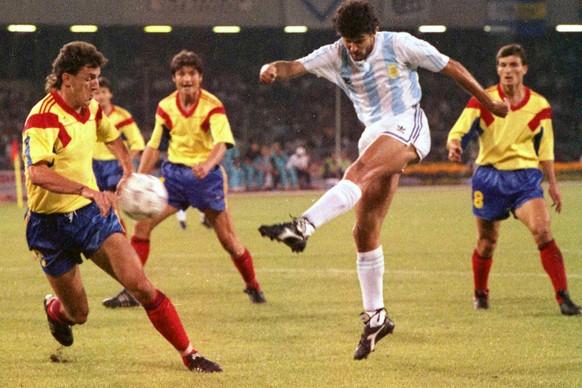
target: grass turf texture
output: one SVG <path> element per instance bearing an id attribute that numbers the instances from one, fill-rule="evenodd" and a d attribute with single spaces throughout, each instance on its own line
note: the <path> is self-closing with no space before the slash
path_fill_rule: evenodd
<path id="1" fill-rule="evenodd" d="M 358 316 L 362 306 L 355 265 L 355 251 L 351 237 L 352 212 L 320 228 L 310 240 L 304 254 L 292 254 L 286 246 L 261 238 L 256 228 L 262 223 L 279 222 L 302 213 L 321 193 L 286 193 L 235 195 L 229 197 L 239 236 L 254 256 L 256 271 L 268 301 L 267 305 L 251 305 L 243 291 L 243 282 L 211 231 L 200 225 L 197 212 L 188 211 L 188 229 L 181 232 L 175 219 L 169 218 L 154 232 L 151 258 L 145 269 L 152 281 L 173 300 L 195 347 L 208 358 L 219 363 L 225 372 L 206 376 L 187 371 L 174 349 L 154 330 L 141 308 L 109 310 L 100 305 L 103 298 L 116 294 L 121 288 L 89 261 L 80 266 L 91 308 L 88 323 L 74 328 L 75 342 L 71 348 L 60 348 L 50 334 L 42 306 L 43 296 L 51 291 L 43 273 L 26 248 L 21 210 L 10 204 L 0 204 L 0 237 L 1 241 L 0 282 L 2 286 L 0 377 L 1 386 L 95 386 L 130 387 L 160 386 L 207 386 L 211 387 L 308 386 L 576 386 L 582 384 L 582 317 L 565 317 L 560 314 L 533 240 L 524 226 L 513 218 L 503 223 L 490 279 L 491 310 L 474 312 L 471 305 L 472 281 L 470 258 L 476 237 L 468 187 L 444 187 L 400 188 L 385 223 L 382 238 L 386 258 L 385 297 L 388 312 L 397 325 L 394 333 L 381 341 L 368 360 L 358 362 L 351 359 L 363 327 Z M 582 303 L 582 245 L 581 241 L 582 185 L 563 183 L 564 210 L 561 215 L 552 214 L 554 235 L 565 256 L 571 294 L 576 302 Z"/>

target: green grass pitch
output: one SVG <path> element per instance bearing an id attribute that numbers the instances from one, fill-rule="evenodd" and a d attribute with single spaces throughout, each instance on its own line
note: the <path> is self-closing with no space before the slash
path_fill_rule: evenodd
<path id="1" fill-rule="evenodd" d="M 187 371 L 175 350 L 158 335 L 141 309 L 108 310 L 101 306 L 101 300 L 118 292 L 120 287 L 89 261 L 80 266 L 91 308 L 88 323 L 74 328 L 75 344 L 69 348 L 60 348 L 49 332 L 41 300 L 51 291 L 38 264 L 26 247 L 22 211 L 13 204 L 0 204 L 0 284 L 2 288 L 0 367 L 0 386 L 7 387 L 255 387 L 520 386 L 582 386 L 582 317 L 562 317 L 554 299 L 551 284 L 540 263 L 539 254 L 527 229 L 513 218 L 503 222 L 490 280 L 491 310 L 474 312 L 471 305 L 472 281 L 470 258 L 476 235 L 468 187 L 400 187 L 384 226 L 382 240 L 386 259 L 384 285 L 386 308 L 396 324 L 395 333 L 381 341 L 368 360 L 357 362 L 351 359 L 363 327 L 358 315 L 361 310 L 361 299 L 355 266 L 355 250 L 351 235 L 353 212 L 322 226 L 311 238 L 305 252 L 293 255 L 286 246 L 261 238 L 256 228 L 262 223 L 279 222 L 301 214 L 321 193 L 281 193 L 233 195 L 229 199 L 239 236 L 254 256 L 255 268 L 268 301 L 267 305 L 251 305 L 243 292 L 243 282 L 212 232 L 200 225 L 197 212 L 188 211 L 188 229 L 182 232 L 174 218 L 167 219 L 153 234 L 151 258 L 145 269 L 151 280 L 173 300 L 196 349 L 223 367 L 222 374 L 202 375 Z M 582 184 L 563 183 L 564 210 L 560 216 L 552 212 L 552 230 L 565 258 L 571 294 L 576 302 L 582 304 Z"/>

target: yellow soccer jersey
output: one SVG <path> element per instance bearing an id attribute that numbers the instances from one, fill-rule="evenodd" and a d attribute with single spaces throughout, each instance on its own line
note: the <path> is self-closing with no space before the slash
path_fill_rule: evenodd
<path id="1" fill-rule="evenodd" d="M 23 133 L 23 158 L 27 167 L 42 161 L 48 162 L 49 167 L 59 174 L 98 191 L 92 167 L 92 158 L 94 146 L 97 141 L 110 142 L 119 137 L 119 133 L 103 114 L 95 99 L 79 114 L 69 107 L 57 92 L 52 92 L 35 105 L 27 118 Z M 31 211 L 48 214 L 71 212 L 89 204 L 91 201 L 79 195 L 63 194 L 54 193 L 31 183 L 27 168 L 26 170 L 26 185 L 28 197 L 28 205 Z"/>
<path id="2" fill-rule="evenodd" d="M 485 109 L 475 98 L 471 98 L 457 121 L 449 133 L 447 142 L 452 139 L 460 140 L 464 150 L 473 136 L 477 135 L 479 140 L 479 153 L 475 163 L 479 165 L 491 165 L 499 170 L 514 170 L 526 168 L 539 168 L 539 161 L 554 160 L 554 143 L 551 108 L 547 100 L 539 94 L 527 88 L 524 100 L 517 106 L 512 106 L 508 115 L 504 118 L 495 116 Z M 487 92 L 493 100 L 502 101 L 505 97 L 500 85 L 488 88 Z"/>
<path id="3" fill-rule="evenodd" d="M 125 145 L 129 151 L 143 151 L 145 147 L 144 139 L 132 115 L 126 110 L 120 107 L 113 105 L 112 110 L 109 115 L 107 115 L 108 120 L 115 126 L 120 133 Z M 97 142 L 95 148 L 93 159 L 103 161 L 116 160 L 115 156 L 110 152 L 105 143 Z"/>
<path id="4" fill-rule="evenodd" d="M 160 101 L 157 109 L 155 125 L 151 138 L 148 143 L 149 147 L 168 152 L 168 160 L 173 163 L 189 166 L 205 161 L 208 157 L 215 144 L 223 142 L 230 148 L 234 145 L 234 140 L 226 113 L 223 105 L 216 97 L 205 90 L 201 89 L 199 101 L 189 112 L 184 111 L 179 104 L 177 91 L 173 93 Z"/>

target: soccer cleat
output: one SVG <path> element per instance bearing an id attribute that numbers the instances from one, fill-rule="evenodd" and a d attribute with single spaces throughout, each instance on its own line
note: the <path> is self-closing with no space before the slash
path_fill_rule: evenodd
<path id="1" fill-rule="evenodd" d="M 480 290 L 474 292 L 473 301 L 473 305 L 474 309 L 478 310 L 481 309 L 489 309 L 489 294 L 488 290 L 484 291 Z"/>
<path id="2" fill-rule="evenodd" d="M 181 230 L 185 230 L 187 229 L 187 225 L 186 221 L 184 221 L 180 220 L 179 222 L 179 226 Z"/>
<path id="3" fill-rule="evenodd" d="M 186 366 L 192 371 L 206 373 L 221 372 L 222 368 L 218 364 L 206 359 L 197 352 L 196 352 L 184 357 L 182 357 L 183 361 Z"/>
<path id="4" fill-rule="evenodd" d="M 306 233 L 308 225 L 314 226 L 310 221 L 303 217 L 295 218 L 290 222 L 282 223 L 271 225 L 262 225 L 259 227 L 259 231 L 263 237 L 268 237 L 272 240 L 276 240 L 284 243 L 291 248 L 292 252 L 302 252 L 306 246 L 308 237 Z"/>
<path id="5" fill-rule="evenodd" d="M 74 343 L 74 339 L 71 326 L 68 324 L 60 322 L 51 318 L 48 311 L 48 307 L 52 300 L 58 299 L 54 296 L 49 294 L 44 297 L 44 307 L 47 318 L 50 331 L 53 336 L 58 342 L 64 346 L 70 346 Z"/>
<path id="6" fill-rule="evenodd" d="M 140 303 L 124 288 L 117 296 L 105 299 L 102 303 L 105 307 L 111 308 L 128 307 L 133 307 L 140 306 Z"/>
<path id="7" fill-rule="evenodd" d="M 247 294 L 248 294 L 250 301 L 255 304 L 259 304 L 266 303 L 266 300 L 264 296 L 263 292 L 255 288 L 251 288 L 249 287 L 242 291 Z"/>
<path id="8" fill-rule="evenodd" d="M 565 315 L 570 316 L 582 314 L 582 310 L 580 306 L 576 305 L 571 299 L 569 293 L 565 290 L 557 291 L 557 295 L 562 301 L 559 306 L 562 314 Z"/>
<path id="9" fill-rule="evenodd" d="M 365 325 L 361 338 L 354 355 L 354 359 L 359 360 L 366 359 L 370 353 L 375 350 L 375 344 L 387 335 L 392 333 L 395 327 L 394 322 L 386 315 L 384 322 L 380 326 L 374 327 L 370 327 L 370 320 L 375 316 L 381 313 L 384 308 L 379 309 L 371 316 L 364 312 L 360 314 L 361 317 Z"/>

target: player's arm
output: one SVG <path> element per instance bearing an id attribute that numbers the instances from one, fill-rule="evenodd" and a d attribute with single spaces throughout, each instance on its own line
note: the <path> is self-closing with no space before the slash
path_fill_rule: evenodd
<path id="1" fill-rule="evenodd" d="M 557 181 L 555 174 L 554 161 L 552 160 L 545 160 L 540 162 L 544 175 L 549 184 L 548 194 L 549 194 L 552 200 L 552 206 L 556 206 L 556 212 L 560 213 L 562 208 L 562 202 L 561 193 Z"/>
<path id="2" fill-rule="evenodd" d="M 456 61 L 451 58 L 447 64 L 443 69 L 442 72 L 448 75 L 478 100 L 485 109 L 500 117 L 505 117 L 509 111 L 509 103 L 506 101 L 501 102 L 499 101 L 495 101 L 490 97 L 479 83 L 473 76 L 460 62 Z"/>
<path id="3" fill-rule="evenodd" d="M 221 162 L 227 150 L 227 146 L 225 142 L 221 142 L 214 145 L 208 157 L 205 161 L 200 163 L 196 163 L 192 168 L 193 173 L 197 178 L 202 179 L 206 177 L 209 171 Z"/>
<path id="4" fill-rule="evenodd" d="M 110 142 L 105 143 L 108 149 L 116 158 L 119 162 L 123 170 L 123 176 L 117 186 L 118 189 L 123 185 L 125 181 L 134 171 L 134 170 L 130 155 L 121 137 L 119 137 L 114 140 Z"/>
<path id="5" fill-rule="evenodd" d="M 108 214 L 111 204 L 107 197 L 104 193 L 94 190 L 82 184 L 69 179 L 50 168 L 47 161 L 41 161 L 28 167 L 28 172 L 29 178 L 32 184 L 39 186 L 46 190 L 60 194 L 64 194 L 79 195 L 91 200 L 98 205 L 103 216 Z"/>
<path id="6" fill-rule="evenodd" d="M 138 170 L 139 173 L 150 174 L 154 168 L 160 157 L 160 151 L 147 145 L 144 151 L 140 160 L 140 164 Z"/>
<path id="7" fill-rule="evenodd" d="M 260 82 L 267 84 L 271 84 L 278 80 L 285 80 L 291 78 L 300 76 L 307 73 L 307 71 L 303 64 L 297 61 L 274 61 L 276 62 L 269 63 L 262 66 L 260 71 L 259 78 Z"/>

